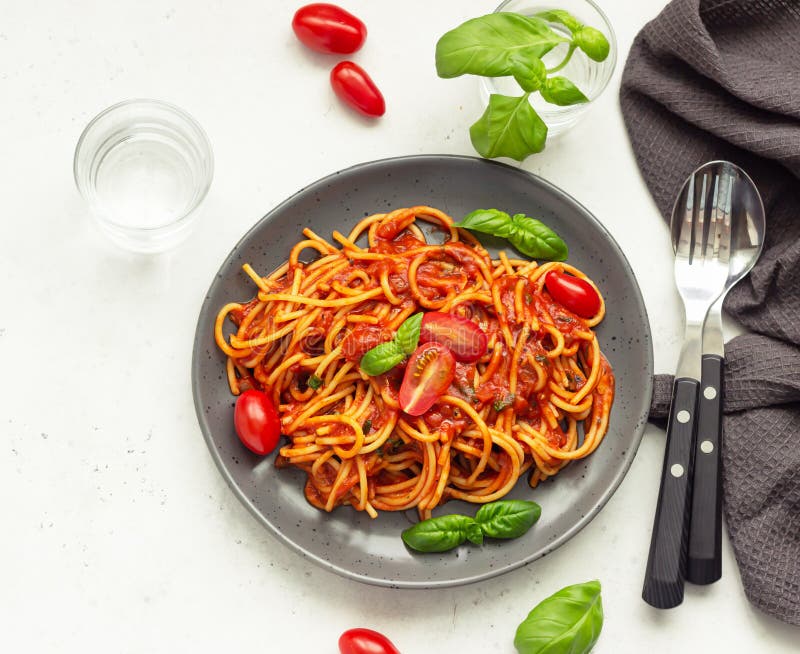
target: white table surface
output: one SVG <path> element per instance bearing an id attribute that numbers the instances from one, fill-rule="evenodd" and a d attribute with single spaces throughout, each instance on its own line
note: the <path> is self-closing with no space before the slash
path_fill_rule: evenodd
<path id="1" fill-rule="evenodd" d="M 640 597 L 664 444 L 662 432 L 649 426 L 630 472 L 609 503 L 587 527 L 560 549 L 523 569 L 478 584 L 436 591 L 393 590 L 359 584 L 319 568 L 280 544 L 240 505 L 214 466 L 197 426 L 189 381 L 190 358 L 197 313 L 213 274 L 242 233 L 278 202 L 315 179 L 351 164 L 389 156 L 422 153 L 472 154 L 467 127 L 482 112 L 475 79 L 439 80 L 434 73 L 433 46 L 439 35 L 466 19 L 493 10 L 493 3 L 475 0 L 408 0 L 396 3 L 349 0 L 345 4 L 369 25 L 368 43 L 354 58 L 368 69 L 387 97 L 388 114 L 370 125 L 339 104 L 327 82 L 333 59 L 309 53 L 296 41 L 289 27 L 296 0 L 224 2 L 220 0 L 23 2 L 0 1 L 0 369 L 0 489 L 3 531 L 0 546 L 0 650 L 11 652 L 335 652 L 341 631 L 363 625 L 387 633 L 404 654 L 513 653 L 514 629 L 536 603 L 563 586 L 595 578 L 602 580 L 606 620 L 596 652 L 796 652 L 800 632 L 763 615 L 748 605 L 727 539 L 722 580 L 710 587 L 687 587 L 684 605 L 664 613 L 648 607 Z M 93 230 L 72 178 L 72 151 L 83 126 L 101 108 L 130 97 L 154 97 L 174 102 L 191 112 L 210 134 L 216 157 L 216 175 L 191 241 L 168 255 L 146 259 L 119 252 Z M 606 0 L 603 4 L 617 31 L 621 60 L 609 89 L 580 125 L 523 165 L 573 194 L 602 220 L 627 254 L 641 285 L 653 329 L 656 371 L 669 371 L 676 361 L 682 328 L 677 296 L 672 287 L 668 235 L 637 170 L 623 127 L 617 95 L 624 57 L 636 32 L 663 7 L 663 0 Z"/>

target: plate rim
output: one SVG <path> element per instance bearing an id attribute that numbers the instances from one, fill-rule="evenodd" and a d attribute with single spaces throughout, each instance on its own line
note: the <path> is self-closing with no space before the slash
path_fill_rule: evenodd
<path id="1" fill-rule="evenodd" d="M 243 505 L 268 532 L 294 552 L 322 567 L 343 577 L 366 584 L 391 588 L 418 589 L 441 588 L 461 586 L 496 577 L 528 565 L 552 552 L 570 540 L 591 522 L 614 495 L 626 476 L 636 456 L 646 428 L 649 404 L 646 400 L 652 393 L 654 369 L 654 351 L 649 317 L 640 286 L 628 259 L 616 240 L 601 221 L 586 207 L 571 195 L 551 182 L 532 172 L 501 162 L 467 155 L 447 154 L 422 154 L 387 157 L 358 163 L 335 171 L 315 180 L 288 196 L 256 221 L 231 248 L 217 270 L 200 306 L 194 337 L 190 372 L 193 400 L 197 421 L 213 461 L 230 489 Z M 608 242 L 618 253 L 634 286 L 633 298 L 644 319 L 647 367 L 642 396 L 642 409 L 639 414 L 632 443 L 629 448 L 630 456 L 623 459 L 609 485 L 598 496 L 592 507 L 573 525 L 542 548 L 517 561 L 476 574 L 452 579 L 411 581 L 395 580 L 359 573 L 312 553 L 282 533 L 255 505 L 234 479 L 218 451 L 205 417 L 200 397 L 200 376 L 197 372 L 201 351 L 205 346 L 201 341 L 201 333 L 205 324 L 203 320 L 211 296 L 216 287 L 223 282 L 223 273 L 242 244 L 298 196 L 317 186 L 322 186 L 341 175 L 375 167 L 414 161 L 430 163 L 444 161 L 502 167 L 509 174 L 513 174 L 533 182 L 564 201 L 577 207 L 587 220 L 604 234 Z"/>

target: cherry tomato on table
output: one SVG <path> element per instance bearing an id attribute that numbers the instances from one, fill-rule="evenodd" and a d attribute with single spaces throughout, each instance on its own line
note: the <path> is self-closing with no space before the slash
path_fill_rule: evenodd
<path id="1" fill-rule="evenodd" d="M 549 271 L 545 277 L 545 287 L 553 299 L 575 314 L 584 318 L 591 318 L 599 312 L 601 304 L 600 297 L 595 289 L 586 281 L 572 275 L 555 271 Z"/>
<path id="2" fill-rule="evenodd" d="M 474 321 L 458 316 L 436 311 L 426 313 L 422 320 L 420 334 L 420 343 L 437 342 L 447 347 L 451 352 L 456 360 L 462 362 L 475 362 L 486 353 L 488 340 L 486 334 Z"/>
<path id="3" fill-rule="evenodd" d="M 280 421 L 276 410 L 269 396 L 258 390 L 251 389 L 242 393 L 237 399 L 234 411 L 234 424 L 236 432 L 243 444 L 252 451 L 260 455 L 266 455 L 274 450 L 280 440 Z"/>
<path id="4" fill-rule="evenodd" d="M 385 113 L 385 101 L 380 91 L 366 72 L 358 65 L 350 61 L 343 61 L 333 68 L 330 76 L 331 84 L 336 94 L 345 102 L 366 116 L 378 117 Z"/>
<path id="5" fill-rule="evenodd" d="M 339 637 L 339 649 L 341 654 L 400 654 L 399 650 L 392 644 L 390 640 L 383 635 L 373 630 L 362 628 L 355 628 L 346 631 Z"/>
<path id="6" fill-rule="evenodd" d="M 429 342 L 419 346 L 412 355 L 407 365 L 400 389 L 398 398 L 401 409 L 410 415 L 418 416 L 426 412 L 448 388 L 453 379 L 455 372 L 455 358 L 448 348 L 436 342 Z"/>
<path id="7" fill-rule="evenodd" d="M 360 49 L 366 39 L 367 31 L 363 22 L 355 16 L 335 5 L 326 3 L 314 3 L 302 7 L 295 13 L 292 23 L 292 27 L 299 40 L 308 47 L 319 52 L 334 54 L 350 54 Z"/>

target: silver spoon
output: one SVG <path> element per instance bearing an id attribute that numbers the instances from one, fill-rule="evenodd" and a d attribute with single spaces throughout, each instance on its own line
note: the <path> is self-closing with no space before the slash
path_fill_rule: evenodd
<path id="1" fill-rule="evenodd" d="M 730 289 L 750 272 L 762 252 L 765 235 L 765 211 L 759 192 L 750 177 L 739 167 L 729 162 L 720 161 L 705 164 L 723 179 L 725 196 L 724 208 L 731 226 L 731 235 L 728 277 L 722 294 L 707 315 L 703 331 L 702 361 L 696 442 L 694 460 L 686 580 L 696 584 L 711 584 L 721 577 L 721 474 L 723 383 L 724 371 L 724 347 L 721 311 L 724 298 Z"/>
<path id="2" fill-rule="evenodd" d="M 657 608 L 671 608 L 683 602 L 691 499 L 691 485 L 701 371 L 703 325 L 710 308 L 723 292 L 728 278 L 731 235 L 730 213 L 725 210 L 727 197 L 724 182 L 728 177 L 712 166 L 702 167 L 689 176 L 677 197 L 672 214 L 672 233 L 675 250 L 674 273 L 676 287 L 683 301 L 685 317 L 685 333 L 673 384 L 667 429 L 664 459 L 642 594 L 644 601 Z"/>

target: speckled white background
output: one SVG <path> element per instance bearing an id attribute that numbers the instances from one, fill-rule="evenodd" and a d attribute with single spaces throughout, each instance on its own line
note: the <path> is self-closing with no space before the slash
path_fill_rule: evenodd
<path id="1" fill-rule="evenodd" d="M 0 650 L 20 652 L 336 652 L 336 639 L 346 627 L 367 626 L 386 632 L 404 654 L 513 653 L 513 631 L 534 604 L 563 585 L 600 578 L 607 620 L 596 653 L 683 652 L 796 652 L 800 633 L 751 609 L 743 594 L 730 546 L 725 542 L 723 580 L 708 588 L 688 587 L 684 605 L 665 613 L 652 609 L 639 599 L 663 451 L 663 433 L 649 426 L 637 458 L 619 490 L 598 517 L 566 546 L 523 569 L 475 586 L 429 591 L 399 591 L 362 585 L 315 567 L 270 537 L 236 500 L 213 465 L 196 423 L 188 377 L 196 315 L 214 272 L 241 234 L 282 198 L 333 170 L 371 159 L 414 153 L 472 153 L 466 128 L 482 111 L 475 79 L 438 80 L 433 68 L 433 46 L 439 35 L 467 18 L 493 10 L 493 3 L 475 0 L 407 0 L 395 3 L 349 0 L 344 4 L 367 22 L 370 38 L 357 56 L 387 97 L 388 114 L 374 125 L 351 114 L 335 99 L 326 80 L 333 60 L 304 51 L 288 28 L 298 1 L 48 2 L 0 0 L 0 419 L 0 495 L 3 499 L 0 562 Z M 191 241 L 169 255 L 147 259 L 120 253 L 94 233 L 72 179 L 72 152 L 81 129 L 97 111 L 119 100 L 141 96 L 170 100 L 191 112 L 208 131 L 216 155 L 216 175 Z M 672 287 L 668 235 L 639 176 L 625 135 L 617 99 L 621 64 L 609 88 L 583 123 L 523 166 L 559 185 L 593 211 L 619 241 L 640 280 L 654 335 L 656 371 L 670 371 L 677 357 L 681 328 L 678 299 Z M 663 0 L 602 2 L 616 29 L 622 62 L 634 35 L 664 4 Z"/>

